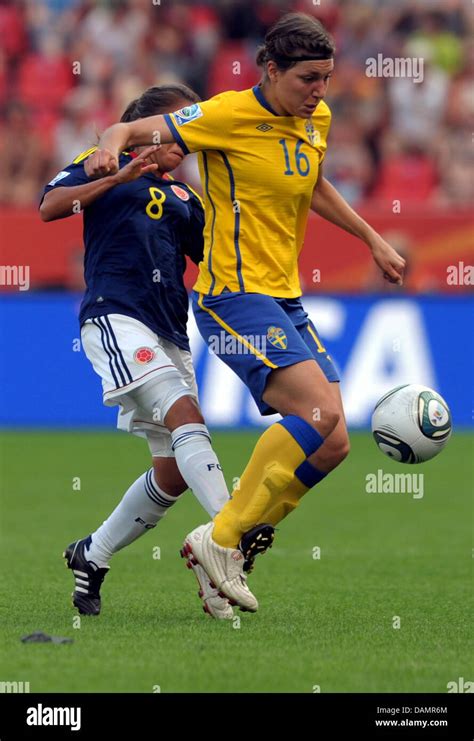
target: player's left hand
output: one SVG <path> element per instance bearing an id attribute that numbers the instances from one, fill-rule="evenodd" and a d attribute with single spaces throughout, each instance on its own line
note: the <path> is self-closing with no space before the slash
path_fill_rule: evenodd
<path id="1" fill-rule="evenodd" d="M 374 260 L 383 273 L 384 278 L 390 282 L 401 286 L 403 283 L 404 270 L 406 265 L 405 259 L 398 254 L 395 249 L 390 246 L 380 235 L 376 234 L 371 239 L 369 245 Z"/>
<path id="2" fill-rule="evenodd" d="M 158 164 L 153 162 L 148 158 L 161 147 L 154 145 L 143 150 L 138 156 L 133 158 L 129 163 L 119 170 L 116 174 L 112 176 L 117 184 L 121 184 L 135 180 L 144 174 L 158 170 Z"/>
<path id="3" fill-rule="evenodd" d="M 152 162 L 149 158 L 151 154 L 158 150 L 161 146 L 153 145 L 143 150 L 138 156 L 133 158 L 126 166 L 120 169 L 114 174 L 102 172 L 100 177 L 108 176 L 113 177 L 117 184 L 122 184 L 136 179 L 147 172 L 152 172 L 158 170 L 158 165 Z M 97 154 L 100 150 L 96 150 L 84 163 L 85 172 L 89 179 L 94 179 L 98 177 L 98 163 Z"/>

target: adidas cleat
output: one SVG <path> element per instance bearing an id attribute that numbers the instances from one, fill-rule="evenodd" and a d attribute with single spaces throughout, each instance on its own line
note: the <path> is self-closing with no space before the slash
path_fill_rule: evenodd
<path id="1" fill-rule="evenodd" d="M 63 556 L 66 560 L 66 566 L 73 571 L 75 582 L 75 588 L 72 594 L 73 604 L 78 610 L 80 614 L 87 615 L 99 615 L 101 607 L 100 588 L 109 568 L 100 568 L 93 562 L 86 559 L 84 552 L 85 547 L 88 542 L 88 538 L 71 543 L 63 553 Z"/>
<path id="2" fill-rule="evenodd" d="M 243 568 L 246 573 L 253 571 L 255 558 L 259 554 L 264 554 L 273 544 L 275 529 L 271 524 L 259 524 L 243 535 L 238 547 L 242 553 L 245 560 Z"/>
<path id="3" fill-rule="evenodd" d="M 214 524 L 213 522 L 200 526 L 186 536 L 182 551 L 187 559 L 191 558 L 204 569 L 209 579 L 211 586 L 217 590 L 218 595 L 229 600 L 230 604 L 239 606 L 241 610 L 255 612 L 259 609 L 257 600 L 247 586 L 247 575 L 243 572 L 244 556 L 240 550 L 232 548 L 225 548 L 218 545 L 212 538 Z"/>
<path id="4" fill-rule="evenodd" d="M 198 595 L 202 601 L 203 605 L 203 610 L 212 617 L 216 619 L 233 619 L 233 609 L 225 595 L 219 594 L 217 589 L 211 584 L 207 574 L 191 553 L 187 553 L 186 546 L 180 552 L 181 556 L 186 559 L 186 566 L 194 573 L 199 585 Z"/>

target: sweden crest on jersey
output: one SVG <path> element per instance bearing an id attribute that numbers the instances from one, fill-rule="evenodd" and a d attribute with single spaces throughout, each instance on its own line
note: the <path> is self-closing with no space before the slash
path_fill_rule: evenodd
<path id="1" fill-rule="evenodd" d="M 308 138 L 309 143 L 313 146 L 317 143 L 319 143 L 318 139 L 319 135 L 320 137 L 319 132 L 317 132 L 311 119 L 308 119 L 305 124 L 305 128 Z"/>

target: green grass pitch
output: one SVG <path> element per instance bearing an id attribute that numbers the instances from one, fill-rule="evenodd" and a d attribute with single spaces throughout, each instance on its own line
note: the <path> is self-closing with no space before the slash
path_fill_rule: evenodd
<path id="1" fill-rule="evenodd" d="M 72 577 L 60 556 L 66 544 L 89 533 L 107 516 L 130 483 L 150 465 L 145 442 L 119 433 L 4 433 L 1 437 L 1 558 L 3 575 L 1 681 L 30 681 L 30 692 L 146 692 L 270 692 L 396 692 L 447 692 L 447 682 L 472 679 L 471 576 L 473 559 L 471 510 L 473 437 L 458 432 L 438 458 L 423 466 L 401 467 L 380 454 L 367 433 L 352 434 L 352 453 L 340 469 L 305 497 L 300 508 L 281 524 L 273 549 L 259 560 L 249 583 L 261 603 L 258 614 L 238 613 L 240 621 L 215 622 L 203 613 L 196 594 L 197 583 L 178 554 L 184 534 L 209 519 L 189 491 L 158 526 L 115 557 L 103 588 L 103 614 L 98 618 L 82 617 L 79 629 L 72 623 L 76 613 L 71 605 Z M 215 432 L 213 441 L 229 482 L 242 472 L 258 434 Z M 380 468 L 387 472 L 424 474 L 424 497 L 417 499 L 406 493 L 365 493 L 366 475 Z M 22 644 L 19 638 L 36 630 L 74 638 L 72 645 Z"/>

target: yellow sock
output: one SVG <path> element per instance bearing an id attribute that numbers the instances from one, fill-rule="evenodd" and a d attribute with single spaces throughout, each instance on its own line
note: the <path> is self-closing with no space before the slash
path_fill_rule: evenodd
<path id="1" fill-rule="evenodd" d="M 294 477 L 285 491 L 279 493 L 275 500 L 271 502 L 268 509 L 263 513 L 261 522 L 271 524 L 275 527 L 278 523 L 291 513 L 299 504 L 303 496 L 327 475 L 320 471 L 306 461 L 299 466 L 295 473 Z"/>
<path id="2" fill-rule="evenodd" d="M 290 415 L 268 428 L 258 440 L 249 462 L 240 479 L 239 488 L 233 489 L 232 498 L 214 518 L 213 538 L 220 546 L 232 548 L 237 546 L 243 534 L 257 524 L 266 521 L 261 518 L 278 500 L 279 495 L 286 491 L 294 478 L 295 471 L 311 453 L 318 449 L 323 442 L 321 435 L 300 417 Z"/>
<path id="3" fill-rule="evenodd" d="M 262 523 L 268 523 L 275 526 L 296 508 L 299 504 L 301 499 L 309 489 L 295 476 L 285 491 L 278 495 L 277 500 L 271 502 L 268 508 L 262 515 Z"/>

